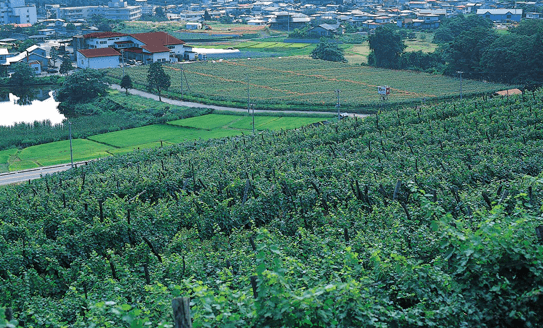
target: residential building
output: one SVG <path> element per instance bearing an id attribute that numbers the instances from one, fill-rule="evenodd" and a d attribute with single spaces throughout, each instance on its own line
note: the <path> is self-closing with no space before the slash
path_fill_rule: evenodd
<path id="1" fill-rule="evenodd" d="M 87 20 L 93 16 L 91 15 L 100 15 L 107 19 L 131 21 L 141 18 L 142 11 L 140 6 L 128 6 L 127 3 L 121 0 L 111 0 L 107 6 L 91 6 L 69 7 L 63 7 L 53 8 L 56 12 L 56 17 L 60 19 L 64 19 L 67 21 L 75 21 L 81 19 Z"/>
<path id="2" fill-rule="evenodd" d="M 81 49 L 77 51 L 77 67 L 85 69 L 90 68 L 97 69 L 118 67 L 120 63 L 120 58 L 121 54 L 116 50 L 112 48 L 106 47 L 108 48 L 86 49 Z"/>
<path id="3" fill-rule="evenodd" d="M 520 22 L 522 15 L 523 9 L 477 9 L 477 15 L 478 15 L 491 20 L 494 22 Z"/>
<path id="4" fill-rule="evenodd" d="M 184 57 L 185 47 L 183 46 L 185 42 L 174 37 L 164 32 L 155 32 L 147 33 L 129 34 L 110 32 L 102 32 L 100 33 L 90 33 L 83 36 L 74 37 L 73 41 L 74 51 L 89 49 L 94 49 L 111 48 L 123 54 L 123 58 L 138 60 L 146 64 L 154 62 L 175 62 Z"/>
<path id="5" fill-rule="evenodd" d="M 7 24 L 35 24 L 37 21 L 37 13 L 35 5 L 29 6 L 25 5 L 25 0 L 2 0 L 0 3 L 0 25 Z"/>

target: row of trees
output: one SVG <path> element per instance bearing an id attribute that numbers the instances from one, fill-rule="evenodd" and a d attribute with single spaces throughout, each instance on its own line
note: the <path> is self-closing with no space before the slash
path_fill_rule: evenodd
<path id="1" fill-rule="evenodd" d="M 504 33 L 499 33 L 494 30 L 492 22 L 478 16 L 461 16 L 451 19 L 445 20 L 440 28 L 436 30 L 434 41 L 439 43 L 438 49 L 434 53 L 411 52 L 405 53 L 406 46 L 403 39 L 397 28 L 390 26 L 381 27 L 377 29 L 375 34 L 369 37 L 370 54 L 368 60 L 369 65 L 386 68 L 399 69 L 414 69 L 438 71 L 448 75 L 456 75 L 458 71 L 463 72 L 467 78 L 483 79 L 498 82 L 528 84 L 541 84 L 543 80 L 543 22 L 535 20 L 522 21 L 519 26 Z"/>

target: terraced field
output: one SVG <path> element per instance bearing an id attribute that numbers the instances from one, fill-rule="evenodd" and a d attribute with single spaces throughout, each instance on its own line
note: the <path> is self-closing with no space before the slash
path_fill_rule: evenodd
<path id="1" fill-rule="evenodd" d="M 184 85 L 184 98 L 200 101 L 245 107 L 247 103 L 248 90 L 250 94 L 250 100 L 258 108 L 271 108 L 321 110 L 333 110 L 337 100 L 335 90 L 341 90 L 340 99 L 342 108 L 356 111 L 362 107 L 366 107 L 365 111 L 375 111 L 381 102 L 376 86 L 389 85 L 392 91 L 388 103 L 418 102 L 427 99 L 445 98 L 459 96 L 461 86 L 460 79 L 411 71 L 387 70 L 358 65 L 353 65 L 294 57 L 264 59 L 210 61 L 183 65 L 186 78 Z M 510 86 L 470 80 L 463 80 L 462 87 L 464 95 L 483 94 L 507 88 Z M 172 97 L 180 97 L 181 81 L 181 64 L 166 65 L 165 71 L 172 77 L 172 84 L 168 93 Z M 144 88 L 146 83 L 147 67 L 129 67 L 127 72 L 140 88 Z M 119 77 L 119 69 L 109 69 L 108 76 Z"/>

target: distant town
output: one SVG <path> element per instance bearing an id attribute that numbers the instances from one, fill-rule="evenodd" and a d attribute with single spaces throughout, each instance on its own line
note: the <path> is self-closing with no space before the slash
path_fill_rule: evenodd
<path id="1" fill-rule="evenodd" d="M 290 33 L 303 29 L 303 38 L 333 37 L 350 33 L 357 36 L 370 35 L 379 26 L 392 25 L 416 31 L 429 31 L 437 29 L 443 20 L 457 16 L 474 14 L 492 20 L 497 27 L 517 24 L 524 19 L 543 19 L 543 4 L 536 2 L 514 2 L 492 1 L 471 2 L 463 1 L 337 1 L 333 3 L 319 0 L 283 1 L 206 1 L 191 3 L 181 1 L 121 0 L 104 1 L 54 0 L 9 0 L 0 2 L 0 75 L 5 76 L 10 73 L 10 66 L 23 61 L 28 63 L 38 74 L 57 73 L 63 56 L 69 57 L 77 68 L 111 68 L 126 64 L 147 64 L 155 62 L 171 62 L 206 59 L 211 50 L 194 48 L 181 38 L 164 31 L 147 31 L 143 33 L 121 33 L 111 29 L 111 22 L 156 21 L 180 21 L 186 31 L 208 31 L 213 28 L 205 22 L 216 21 L 227 24 L 238 24 L 250 26 L 264 26 L 272 30 Z M 223 49 L 222 53 L 227 54 L 235 49 Z"/>

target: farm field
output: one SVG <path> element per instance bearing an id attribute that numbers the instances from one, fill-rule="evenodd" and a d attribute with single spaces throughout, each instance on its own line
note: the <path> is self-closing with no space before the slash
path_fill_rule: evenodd
<path id="1" fill-rule="evenodd" d="M 326 111 L 334 110 L 336 103 L 336 89 L 340 90 L 341 108 L 361 112 L 375 112 L 380 105 L 380 99 L 377 93 L 377 85 L 388 85 L 392 88 L 388 103 L 397 103 L 420 102 L 426 99 L 436 99 L 459 96 L 460 88 L 460 79 L 411 71 L 386 70 L 364 66 L 330 62 L 296 57 L 284 58 L 268 58 L 245 60 L 233 60 L 213 61 L 185 64 L 183 69 L 191 92 L 185 93 L 184 99 L 242 107 L 247 105 L 247 90 L 249 85 L 250 98 L 257 108 L 321 110 Z M 464 79 L 462 87 L 464 95 L 487 93 L 511 87 L 507 85 L 488 83 Z M 165 65 L 165 70 L 172 78 L 172 85 L 166 94 L 171 97 L 179 97 L 181 74 L 180 64 Z M 146 82 L 147 66 L 127 68 L 127 73 L 142 87 Z M 107 74 L 113 77 L 119 76 L 119 69 L 107 69 Z M 188 90 L 185 82 L 184 90 Z"/>
<path id="2" fill-rule="evenodd" d="M 130 327 L 135 328 L 180 326 L 171 303 L 190 298 L 190 316 L 194 327 L 320 327 L 341 328 L 428 327 L 543 327 L 543 246 L 541 234 L 543 207 L 543 89 L 531 94 L 498 98 L 474 98 L 388 111 L 361 120 L 356 118 L 288 131 L 269 131 L 218 140 L 192 140 L 172 146 L 112 156 L 81 167 L 17 185 L 0 188 L 0 327 Z M 186 124 L 208 127 L 194 120 Z M 282 120 L 268 118 L 269 124 Z M 7 311 L 14 320 L 4 318 Z"/>
<path id="3" fill-rule="evenodd" d="M 112 132 L 91 136 L 86 139 L 73 139 L 73 151 L 74 161 L 79 161 L 128 153 L 132 151 L 154 148 L 177 144 L 189 140 L 204 140 L 227 137 L 250 133 L 252 129 L 252 120 L 250 116 L 210 114 L 202 116 L 173 121 L 166 124 L 158 124 Z M 14 171 L 70 162 L 69 141 L 66 140 L 28 147 L 22 150 L 12 149 L 0 151 L 0 172 Z M 296 117 L 262 116 L 255 116 L 255 124 L 257 131 L 268 130 L 291 129 L 296 128 L 325 120 L 325 117 Z"/>

